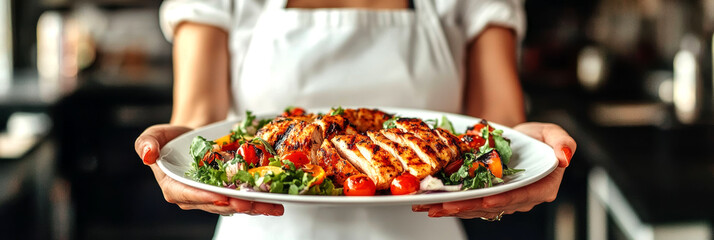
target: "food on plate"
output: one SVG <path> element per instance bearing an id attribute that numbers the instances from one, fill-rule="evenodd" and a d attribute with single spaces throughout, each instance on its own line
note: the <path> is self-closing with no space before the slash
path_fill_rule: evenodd
<path id="1" fill-rule="evenodd" d="M 190 154 L 193 158 L 192 169 L 186 174 L 199 182 L 246 191 L 251 191 L 292 194 L 365 196 L 390 194 L 399 195 L 446 191 L 457 191 L 487 187 L 504 182 L 502 178 L 524 170 L 507 168 L 511 155 L 510 140 L 502 136 L 502 131 L 495 129 L 484 120 L 475 124 L 459 135 L 447 118 L 425 120 L 392 115 L 376 109 L 344 109 L 334 108 L 325 114 L 309 113 L 301 108 L 289 108 L 273 119 L 258 119 L 248 111 L 244 121 L 237 124 L 229 134 L 212 141 L 199 136 L 194 139 L 190 148 Z"/>

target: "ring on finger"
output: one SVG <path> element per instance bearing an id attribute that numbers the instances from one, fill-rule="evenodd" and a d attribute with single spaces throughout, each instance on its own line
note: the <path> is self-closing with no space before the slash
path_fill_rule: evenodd
<path id="1" fill-rule="evenodd" d="M 505 211 L 501 211 L 497 216 L 492 218 L 480 217 L 482 220 L 490 221 L 491 222 L 495 221 L 499 221 L 501 220 L 503 215 Z"/>

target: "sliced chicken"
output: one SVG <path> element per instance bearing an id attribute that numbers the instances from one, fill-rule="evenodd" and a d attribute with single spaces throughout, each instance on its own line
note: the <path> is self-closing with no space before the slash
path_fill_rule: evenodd
<path id="1" fill-rule="evenodd" d="M 419 138 L 413 134 L 401 131 L 400 129 L 393 128 L 391 129 L 384 129 L 380 131 L 382 134 L 390 140 L 395 142 L 401 146 L 407 147 L 414 151 L 420 159 L 424 162 L 428 164 L 433 168 L 438 170 L 442 167 L 435 152 L 427 142 Z"/>
<path id="2" fill-rule="evenodd" d="M 284 135 L 286 135 L 290 133 L 295 123 L 298 123 L 299 121 L 283 118 L 279 118 L 274 120 L 267 124 L 257 131 L 255 137 L 260 138 L 264 140 L 272 146 L 275 147 L 276 143 L 280 140 L 284 139 Z"/>
<path id="3" fill-rule="evenodd" d="M 316 154 L 322 142 L 322 136 L 320 133 L 318 126 L 304 121 L 298 121 L 296 120 L 291 129 L 283 134 L 281 139 L 279 139 L 275 142 L 274 147 L 279 156 L 294 151 L 301 151 L 306 154 L 312 159 L 316 159 Z"/>
<path id="4" fill-rule="evenodd" d="M 368 131 L 367 134 L 374 143 L 393 155 L 401 164 L 405 171 L 421 180 L 421 179 L 436 172 L 436 169 L 419 158 L 417 154 L 409 147 L 400 145 L 395 142 L 390 140 L 378 131 Z"/>
<path id="5" fill-rule="evenodd" d="M 457 138 L 459 137 L 457 137 L 447 130 L 446 130 L 442 128 L 437 128 L 433 130 L 442 142 L 449 148 L 452 153 L 453 156 L 457 156 L 457 157 L 461 156 L 461 149 L 459 144 L 463 144 L 464 143 Z"/>
<path id="6" fill-rule="evenodd" d="M 375 109 L 357 108 L 359 109 L 344 109 L 342 116 L 345 118 L 356 127 L 357 131 L 361 132 L 365 132 L 369 130 L 377 130 L 381 129 L 384 122 L 392 118 L 393 116 L 379 110 Z"/>
<path id="7" fill-rule="evenodd" d="M 374 181 L 377 189 L 379 190 L 388 188 L 391 180 L 399 174 L 390 161 L 371 161 L 364 157 L 359 149 L 358 150 L 357 143 L 361 138 L 357 136 L 366 137 L 361 135 L 338 135 L 331 140 L 335 147 L 343 158 L 344 158 L 354 165 L 359 171 L 365 174 Z"/>
<path id="8" fill-rule="evenodd" d="M 358 139 L 356 145 L 364 157 L 369 160 L 374 164 L 383 165 L 391 165 L 394 167 L 395 175 L 393 176 L 386 176 L 391 179 L 392 179 L 402 173 L 404 169 L 400 161 L 394 156 L 374 143 L 370 138 L 364 135 L 356 135 L 356 139 Z"/>
<path id="9" fill-rule="evenodd" d="M 337 187 L 342 186 L 345 180 L 349 177 L 360 173 L 350 162 L 341 157 L 329 139 L 325 139 L 317 152 L 317 158 L 313 160 L 313 164 L 318 165 L 324 169 L 327 177 L 331 177 L 334 181 L 333 182 Z"/>
<path id="10" fill-rule="evenodd" d="M 414 135 L 428 143 L 428 144 L 434 151 L 436 153 L 441 166 L 444 166 L 450 162 L 455 156 L 442 140 L 437 136 L 427 124 L 420 119 L 412 118 L 399 118 L 395 123 L 396 128 L 400 129 L 405 132 L 413 133 Z"/>
<path id="11" fill-rule="evenodd" d="M 340 115 L 332 116 L 328 114 L 318 117 L 313 123 L 320 126 L 320 130 L 322 135 L 324 139 L 330 139 L 337 135 L 347 135 L 358 134 L 355 128 L 347 119 Z"/>

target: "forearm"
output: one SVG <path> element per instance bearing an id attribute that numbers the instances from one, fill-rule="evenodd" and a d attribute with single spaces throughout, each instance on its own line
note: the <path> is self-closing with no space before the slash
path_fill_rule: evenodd
<path id="1" fill-rule="evenodd" d="M 498 27 L 489 27 L 469 45 L 467 55 L 466 83 L 464 97 L 464 110 L 466 114 L 482 118 L 509 126 L 513 126 L 525 121 L 525 115 L 522 91 L 517 72 L 515 47 L 516 43 L 515 34 L 509 29 Z"/>
<path id="2" fill-rule="evenodd" d="M 179 25 L 175 31 L 173 51 L 174 75 L 174 98 L 171 124 L 195 128 L 206 124 L 225 119 L 230 103 L 228 37 L 226 32 L 218 28 L 200 24 L 186 22 Z"/>

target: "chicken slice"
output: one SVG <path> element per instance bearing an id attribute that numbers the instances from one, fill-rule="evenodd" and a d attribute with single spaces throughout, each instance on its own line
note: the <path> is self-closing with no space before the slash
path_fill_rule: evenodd
<path id="1" fill-rule="evenodd" d="M 361 132 L 365 132 L 369 130 L 377 130 L 381 129 L 384 122 L 392 118 L 392 115 L 386 113 L 376 109 L 357 108 L 359 109 L 344 109 L 342 116 L 345 118 L 356 127 L 357 131 Z"/>
<path id="2" fill-rule="evenodd" d="M 386 161 L 376 162 L 371 161 L 364 157 L 356 145 L 359 140 L 357 136 L 360 135 L 338 135 L 331 140 L 340 155 L 351 163 L 361 172 L 365 174 L 374 181 L 377 189 L 379 190 L 388 188 L 391 180 L 398 174 L 391 163 Z"/>
<path id="3" fill-rule="evenodd" d="M 291 119 L 279 118 L 274 120 L 267 124 L 257 131 L 255 137 L 260 138 L 264 140 L 272 146 L 274 147 L 279 140 L 284 139 L 284 135 L 292 130 L 294 124 L 299 122 Z"/>
<path id="4" fill-rule="evenodd" d="M 351 163 L 340 156 L 337 150 L 331 142 L 327 139 L 325 139 L 317 152 L 317 158 L 313 159 L 313 163 L 323 168 L 325 171 L 327 177 L 331 177 L 334 181 L 332 182 L 338 187 L 342 186 L 345 180 L 349 177 L 360 173 Z"/>
<path id="5" fill-rule="evenodd" d="M 320 130 L 322 135 L 324 139 L 330 139 L 337 135 L 349 135 L 356 134 L 357 132 L 353 125 L 345 118 L 343 116 L 339 115 L 332 116 L 328 114 L 329 115 L 324 115 L 317 118 L 313 123 L 320 126 Z"/>
<path id="6" fill-rule="evenodd" d="M 463 144 L 463 142 L 459 140 L 456 136 L 447 130 L 446 130 L 442 128 L 437 128 L 433 130 L 442 142 L 449 148 L 452 153 L 452 155 L 457 157 L 457 158 L 461 156 L 461 152 L 460 143 Z"/>
<path id="7" fill-rule="evenodd" d="M 415 152 L 411 148 L 397 144 L 396 142 L 390 140 L 381 133 L 377 131 L 368 131 L 367 134 L 373 142 L 396 157 L 396 158 L 407 172 L 421 180 L 421 179 L 436 172 L 434 168 L 419 158 Z"/>
<path id="8" fill-rule="evenodd" d="M 415 152 L 417 156 L 422 159 L 422 161 L 430 165 L 434 169 L 438 170 L 442 167 L 435 152 L 429 145 L 427 142 L 410 133 L 401 131 L 400 129 L 393 128 L 391 129 L 384 129 L 379 132 L 390 140 L 395 142 L 401 146 L 408 147 Z"/>
<path id="9" fill-rule="evenodd" d="M 322 137 L 318 126 L 304 121 L 299 121 L 294 123 L 290 131 L 283 134 L 283 138 L 278 140 L 275 144 L 274 148 L 279 155 L 282 155 L 294 151 L 301 151 L 307 155 L 311 160 L 316 158 L 316 154 L 322 141 Z"/>
<path id="10" fill-rule="evenodd" d="M 377 145 L 368 137 L 364 135 L 356 135 L 357 142 L 356 145 L 364 157 L 369 160 L 374 164 L 381 166 L 387 166 L 391 165 L 394 169 L 394 173 L 387 176 L 386 177 L 390 179 L 389 181 L 391 184 L 391 179 L 401 174 L 404 170 L 403 166 L 396 157 L 391 154 Z"/>
<path id="11" fill-rule="evenodd" d="M 423 140 L 433 149 L 436 154 L 441 166 L 444 166 L 450 162 L 455 156 L 442 140 L 435 134 L 427 124 L 420 119 L 414 118 L 401 118 L 395 121 L 396 128 L 400 129 L 403 131 L 411 133 Z"/>

